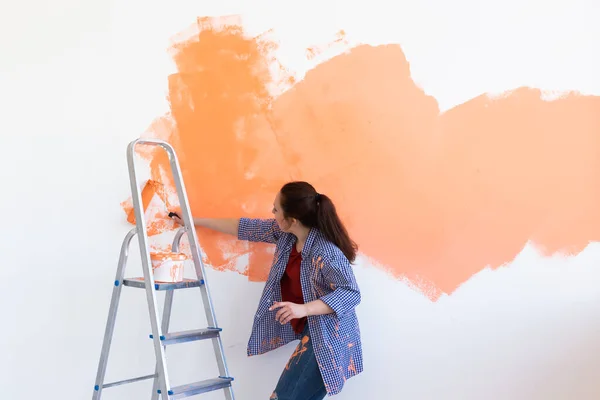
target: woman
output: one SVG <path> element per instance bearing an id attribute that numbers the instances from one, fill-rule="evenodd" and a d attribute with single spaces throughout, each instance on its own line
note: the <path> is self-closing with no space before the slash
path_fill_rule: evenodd
<path id="1" fill-rule="evenodd" d="M 256 312 L 247 351 L 249 356 L 266 353 L 295 340 L 300 342 L 286 365 L 270 398 L 277 400 L 316 400 L 339 393 L 347 379 L 363 371 L 360 331 L 355 309 L 360 302 L 361 295 L 351 267 L 357 248 L 339 218 L 333 203 L 327 196 L 317 193 L 313 186 L 305 182 L 291 182 L 284 185 L 274 200 L 273 219 L 217 219 L 195 218 L 193 224 L 236 236 L 240 240 L 276 244 L 273 263 Z"/>

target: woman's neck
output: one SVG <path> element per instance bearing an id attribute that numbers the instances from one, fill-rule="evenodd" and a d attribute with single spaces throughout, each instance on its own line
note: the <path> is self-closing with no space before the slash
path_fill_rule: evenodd
<path id="1" fill-rule="evenodd" d="M 296 236 L 296 251 L 301 252 L 303 248 L 309 233 L 310 232 L 310 228 L 302 227 L 297 230 L 297 231 L 292 233 Z"/>

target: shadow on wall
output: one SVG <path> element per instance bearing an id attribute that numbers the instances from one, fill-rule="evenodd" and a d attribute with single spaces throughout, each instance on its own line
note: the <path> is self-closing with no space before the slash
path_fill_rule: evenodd
<path id="1" fill-rule="evenodd" d="M 576 253 L 600 236 L 600 98 L 572 93 L 547 102 L 539 89 L 521 88 L 492 99 L 484 94 L 441 115 L 435 98 L 428 96 L 412 81 L 409 65 L 399 45 L 360 46 L 320 64 L 281 96 L 272 99 L 267 88 L 276 83 L 269 69 L 274 63 L 272 51 L 277 46 L 265 37 L 248 37 L 237 22 L 230 25 L 223 19 L 202 18 L 179 38 L 171 48 L 179 72 L 169 77 L 170 114 L 156 120 L 145 135 L 170 140 L 180 156 L 191 206 L 197 216 L 221 217 L 246 215 L 268 217 L 275 193 L 286 180 L 301 179 L 314 183 L 318 190 L 332 197 L 362 252 L 377 261 L 397 277 L 407 277 L 432 300 L 452 291 L 486 266 L 496 267 L 512 260 L 530 239 L 544 251 Z M 198 230 L 201 242 L 213 267 L 233 269 L 238 256 L 251 252 L 247 274 L 251 280 L 266 280 L 272 254 L 268 246 L 240 243 L 221 235 Z M 164 177 L 169 168 L 165 155 L 149 152 L 153 179 L 172 185 Z"/>

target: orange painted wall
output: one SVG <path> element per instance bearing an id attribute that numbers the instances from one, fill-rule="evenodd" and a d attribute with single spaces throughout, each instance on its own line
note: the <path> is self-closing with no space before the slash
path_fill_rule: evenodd
<path id="1" fill-rule="evenodd" d="M 145 135 L 166 138 L 177 148 L 194 216 L 219 217 L 248 215 L 268 217 L 275 193 L 287 179 L 310 180 L 319 191 L 332 197 L 362 251 L 397 277 L 407 277 L 434 301 L 442 293 L 452 293 L 457 287 L 486 266 L 496 267 L 513 259 L 530 239 L 549 254 L 559 251 L 578 253 L 590 242 L 600 238 L 600 98 L 573 93 L 553 101 L 543 101 L 540 90 L 522 87 L 493 100 L 484 94 L 441 114 L 435 99 L 425 94 L 411 79 L 410 66 L 399 45 L 359 46 L 317 66 L 282 96 L 271 98 L 267 87 L 278 84 L 270 73 L 275 45 L 264 37 L 248 37 L 240 26 L 223 27 L 220 21 L 204 18 L 176 39 L 171 50 L 179 72 L 169 77 L 170 113 L 154 123 Z M 265 245 L 251 245 L 199 229 L 199 237 L 213 267 L 233 269 L 237 255 L 251 253 L 247 274 L 251 280 L 265 280 L 273 250 Z M 160 170 L 169 166 L 161 154 L 151 153 L 152 178 L 165 183 Z M 284 83 L 294 82 L 283 70 Z"/>

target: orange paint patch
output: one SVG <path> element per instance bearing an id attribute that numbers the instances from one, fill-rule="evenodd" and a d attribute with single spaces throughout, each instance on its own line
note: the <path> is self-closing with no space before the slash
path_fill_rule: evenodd
<path id="1" fill-rule="evenodd" d="M 226 217 L 243 215 L 256 216 L 268 215 L 275 193 L 287 177 L 285 165 L 269 125 L 267 113 L 271 100 L 268 89 L 268 84 L 275 84 L 269 70 L 272 61 L 269 54 L 276 46 L 265 38 L 247 37 L 234 19 L 199 18 L 198 23 L 176 38 L 171 50 L 179 72 L 169 77 L 169 89 L 170 115 L 154 122 L 157 132 L 156 136 L 169 141 L 175 148 L 179 157 L 191 207 L 195 216 Z M 273 255 L 272 245 L 240 243 L 228 236 L 198 228 L 198 235 L 209 262 L 214 268 L 236 270 L 238 256 L 249 254 L 249 268 L 244 272 L 251 280 L 265 281 Z M 151 160 L 152 179 L 161 180 L 162 176 L 170 176 L 170 168 L 164 151 L 159 149 L 142 154 Z M 162 180 L 165 185 L 172 186 L 172 182 Z M 284 82 L 289 83 L 289 77 L 285 77 Z M 151 129 L 146 136 L 153 136 Z"/>
<path id="2" fill-rule="evenodd" d="M 159 182 L 152 180 L 148 180 L 144 186 L 141 193 L 143 211 L 146 212 L 151 201 L 156 195 L 159 196 L 162 201 L 166 203 L 167 201 L 164 191 L 164 186 Z M 122 203 L 127 215 L 127 221 L 132 224 L 136 224 L 135 214 L 130 199 L 126 202 Z"/>
<path id="3" fill-rule="evenodd" d="M 376 47 L 362 46 L 322 64 L 307 74 L 305 79 L 279 98 L 273 108 L 276 130 L 286 133 L 278 138 L 289 158 L 294 157 L 301 178 L 315 183 L 319 190 L 332 195 L 362 251 L 386 266 L 397 277 L 405 276 L 422 286 L 433 300 L 443 292 L 450 293 L 473 275 L 488 265 L 495 267 L 512 260 L 530 239 L 551 252 L 562 250 L 576 252 L 600 237 L 600 186 L 596 184 L 600 177 L 600 98 L 573 95 L 551 102 L 543 101 L 539 90 L 523 88 L 495 100 L 481 96 L 440 115 L 436 100 L 424 94 L 411 79 L 409 64 L 398 45 Z"/>
<path id="4" fill-rule="evenodd" d="M 344 30 L 340 30 L 336 35 L 336 38 L 330 43 L 326 45 L 322 46 L 312 46 L 306 49 L 306 56 L 308 60 L 312 60 L 325 52 L 336 48 L 337 47 L 346 46 L 349 44 L 346 38 L 346 34 Z"/>
<path id="5" fill-rule="evenodd" d="M 309 340 L 309 336 L 303 336 L 300 343 L 299 343 L 294 352 L 290 357 L 290 358 L 285 368 L 287 370 L 289 369 L 292 362 L 294 361 L 298 363 L 303 353 L 307 351 L 308 349 L 306 346 Z"/>
<path id="6" fill-rule="evenodd" d="M 319 65 L 307 73 L 305 79 L 276 99 L 271 99 L 267 87 L 275 84 L 268 69 L 274 60 L 270 53 L 275 46 L 263 37 L 247 37 L 239 26 L 226 26 L 222 20 L 200 19 L 193 36 L 178 40 L 173 47 L 178 73 L 169 78 L 172 131 L 167 135 L 180 156 L 193 215 L 210 217 L 251 216 L 269 217 L 271 204 L 278 188 L 290 178 L 312 181 L 319 191 L 332 197 L 361 251 L 386 267 L 395 276 L 408 278 L 434 300 L 442 293 L 449 293 L 486 266 L 496 267 L 513 259 L 530 239 L 550 254 L 557 251 L 576 253 L 600 236 L 600 110 L 600 98 L 573 94 L 554 101 L 543 101 L 540 90 L 521 88 L 495 100 L 483 95 L 442 114 L 434 98 L 427 95 L 413 82 L 407 61 L 399 45 L 361 46 Z M 273 246 L 238 243 L 235 239 L 199 229 L 199 238 L 213 267 L 233 269 L 238 255 L 251 253 L 248 274 L 252 280 L 265 280 L 271 263 Z M 160 178 L 165 159 L 152 157 L 153 179 Z"/>
<path id="7" fill-rule="evenodd" d="M 167 191 L 164 184 L 156 180 L 151 179 L 146 182 L 141 192 L 142 202 L 142 208 L 145 215 L 147 224 L 146 229 L 149 236 L 157 235 L 174 227 L 174 223 L 168 216 L 168 211 L 171 207 L 168 198 Z M 127 221 L 132 224 L 136 223 L 135 215 L 131 198 L 121 203 L 121 204 L 127 216 Z M 149 206 L 154 199 L 160 203 L 159 208 L 149 215 Z"/>
<path id="8" fill-rule="evenodd" d="M 358 373 L 357 372 L 353 357 L 352 359 L 351 357 L 350 362 L 350 363 L 348 367 L 348 372 L 354 374 Z"/>

